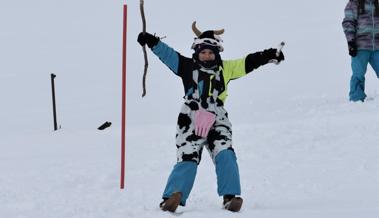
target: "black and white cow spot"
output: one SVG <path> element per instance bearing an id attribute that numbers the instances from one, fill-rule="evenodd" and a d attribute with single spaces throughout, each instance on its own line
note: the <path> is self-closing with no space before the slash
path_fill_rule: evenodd
<path id="1" fill-rule="evenodd" d="M 178 125 L 180 129 L 184 128 L 183 134 L 184 133 L 185 133 L 189 130 L 191 123 L 191 118 L 186 114 L 180 113 L 178 117 Z"/>
<path id="2" fill-rule="evenodd" d="M 186 141 L 190 142 L 194 142 L 198 140 L 203 139 L 199 136 L 197 136 L 194 132 L 186 138 Z"/>
<path id="3" fill-rule="evenodd" d="M 198 152 L 194 152 L 190 154 L 188 154 L 182 153 L 182 160 L 185 161 L 193 161 L 199 158 L 199 156 Z"/>

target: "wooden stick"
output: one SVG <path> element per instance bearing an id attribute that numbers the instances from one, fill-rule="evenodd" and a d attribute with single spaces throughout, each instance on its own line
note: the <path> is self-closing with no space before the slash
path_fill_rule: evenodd
<path id="1" fill-rule="evenodd" d="M 128 5 L 124 4 L 123 13 L 124 13 L 123 20 L 123 33 L 122 64 L 122 114 L 121 141 L 121 169 L 120 184 L 120 188 L 124 190 L 125 172 L 125 144 L 126 140 L 125 136 L 126 128 L 126 68 L 126 55 L 127 47 L 126 49 L 127 41 L 127 6 Z"/>
<path id="2" fill-rule="evenodd" d="M 146 45 L 145 44 L 142 48 L 144 56 L 145 63 L 144 67 L 143 82 L 143 91 L 142 96 L 143 98 L 146 94 L 146 78 L 148 66 L 148 61 L 146 49 Z M 146 22 L 144 10 L 144 0 L 140 0 L 140 10 L 142 21 L 142 30 L 145 35 L 146 32 Z"/>

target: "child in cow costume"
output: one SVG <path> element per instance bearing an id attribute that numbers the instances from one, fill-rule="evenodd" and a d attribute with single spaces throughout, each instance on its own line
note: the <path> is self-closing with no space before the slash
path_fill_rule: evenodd
<path id="1" fill-rule="evenodd" d="M 210 154 L 215 165 L 217 177 L 218 194 L 223 197 L 223 204 L 225 209 L 235 212 L 239 211 L 242 205 L 242 198 L 238 197 L 241 193 L 239 172 L 235 154 L 232 144 L 232 125 L 228 118 L 228 114 L 224 107 L 227 96 L 227 86 L 230 81 L 244 76 L 261 66 L 274 61 L 278 63 L 284 59 L 283 53 L 272 48 L 263 51 L 250 54 L 243 58 L 235 60 L 222 60 L 219 53 L 224 50 L 220 36 L 225 30 L 210 30 L 203 32 L 198 30 L 194 21 L 192 28 L 197 37 L 192 44 L 194 51 L 192 58 L 184 57 L 152 34 L 146 33 L 139 33 L 137 41 L 143 46 L 147 44 L 154 54 L 159 57 L 162 62 L 168 66 L 173 73 L 181 78 L 184 86 L 185 100 L 178 117 L 176 137 L 177 161 L 168 179 L 163 195 L 163 201 L 160 205 L 161 210 L 174 212 L 180 204 L 184 206 L 193 186 L 198 166 L 204 145 Z"/>

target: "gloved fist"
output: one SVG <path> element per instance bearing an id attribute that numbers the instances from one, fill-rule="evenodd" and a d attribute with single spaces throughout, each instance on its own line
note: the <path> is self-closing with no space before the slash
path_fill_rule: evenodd
<path id="1" fill-rule="evenodd" d="M 284 60 L 284 55 L 282 51 L 281 50 L 278 54 L 277 49 L 269 48 L 271 49 L 264 50 L 261 54 L 266 61 L 267 61 L 266 63 L 272 62 L 277 63 L 279 63 Z"/>
<path id="2" fill-rule="evenodd" d="M 159 40 L 159 38 L 149 33 L 145 32 L 146 33 L 141 32 L 138 36 L 137 40 L 140 45 L 143 46 L 146 44 L 147 44 L 149 48 L 151 48 L 158 44 Z"/>
<path id="3" fill-rule="evenodd" d="M 355 42 L 356 41 L 351 41 L 349 42 L 348 43 L 349 54 L 351 57 L 355 57 L 357 54 L 357 46 Z"/>

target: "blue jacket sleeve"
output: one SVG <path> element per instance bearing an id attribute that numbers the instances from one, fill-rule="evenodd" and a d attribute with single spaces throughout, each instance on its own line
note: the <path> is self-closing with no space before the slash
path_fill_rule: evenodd
<path id="1" fill-rule="evenodd" d="M 166 44 L 161 41 L 159 41 L 157 45 L 155 45 L 152 49 L 153 53 L 168 67 L 169 67 L 171 71 L 172 71 L 177 75 L 179 74 L 178 70 L 179 66 L 179 53 L 177 52 Z"/>

